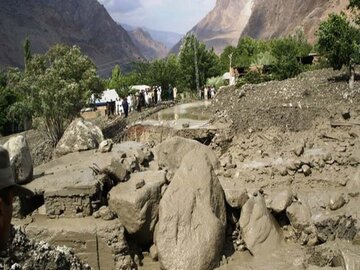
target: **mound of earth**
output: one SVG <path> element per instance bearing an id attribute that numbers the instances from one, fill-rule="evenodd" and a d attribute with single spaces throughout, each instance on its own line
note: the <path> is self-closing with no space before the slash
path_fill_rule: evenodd
<path id="1" fill-rule="evenodd" d="M 349 91 L 345 76 L 341 72 L 328 69 L 323 69 L 300 74 L 297 78 L 280 81 L 273 81 L 256 85 L 245 85 L 239 89 L 229 87 L 221 89 L 217 95 L 212 107 L 214 115 L 213 122 L 227 122 L 232 124 L 232 128 L 238 131 L 252 130 L 257 131 L 273 127 L 279 128 L 283 131 L 294 131 L 309 130 L 318 120 L 342 120 L 342 114 L 351 109 L 351 119 L 359 118 L 360 110 L 360 82 L 357 81 L 353 92 Z"/>

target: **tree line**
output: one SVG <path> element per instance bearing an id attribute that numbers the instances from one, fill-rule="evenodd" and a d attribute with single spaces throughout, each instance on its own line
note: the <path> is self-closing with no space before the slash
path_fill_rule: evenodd
<path id="1" fill-rule="evenodd" d="M 349 84 L 352 88 L 354 81 L 355 65 L 360 63 L 360 0 L 350 0 L 348 16 L 343 13 L 330 15 L 327 20 L 321 23 L 317 35 L 318 40 L 315 46 L 310 45 L 306 39 L 303 32 L 300 28 L 290 37 L 268 40 L 256 40 L 249 37 L 242 37 L 236 46 L 228 46 L 218 57 L 213 49 L 209 49 L 191 33 L 187 34 L 184 38 L 178 55 L 170 55 L 166 58 L 148 62 L 141 62 L 133 63 L 131 72 L 124 74 L 119 66 L 115 66 L 110 77 L 106 79 L 100 78 L 97 74 L 96 67 L 89 57 L 83 54 L 78 46 L 55 45 L 44 54 L 32 55 L 30 41 L 26 40 L 23 45 L 24 53 L 24 69 L 13 68 L 0 72 L 0 133 L 4 134 L 10 124 L 20 124 L 26 120 L 33 122 L 35 126 L 43 128 L 53 144 L 58 142 L 67 126 L 79 113 L 80 109 L 87 105 L 92 94 L 99 95 L 106 87 L 116 89 L 121 96 L 127 96 L 131 86 L 136 84 L 159 85 L 165 90 L 170 84 L 177 87 L 180 92 L 189 92 L 197 95 L 198 89 L 209 83 L 222 84 L 221 76 L 231 67 L 247 68 L 247 72 L 238 81 L 239 85 L 246 83 L 257 83 L 270 80 L 280 80 L 289 78 L 309 69 L 330 66 L 336 69 L 340 69 L 344 66 L 348 67 Z M 324 60 L 317 66 L 308 67 L 301 64 L 298 57 L 307 56 L 311 50 L 319 51 Z"/>

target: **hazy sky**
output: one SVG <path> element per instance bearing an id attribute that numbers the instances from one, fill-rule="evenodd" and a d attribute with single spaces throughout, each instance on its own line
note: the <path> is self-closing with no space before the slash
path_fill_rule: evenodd
<path id="1" fill-rule="evenodd" d="M 97 0 L 101 3 L 104 4 L 108 11 L 115 21 L 136 26 L 145 26 L 152 29 L 177 32 L 184 34 L 189 30 L 207 14 L 215 5 L 215 0 Z"/>

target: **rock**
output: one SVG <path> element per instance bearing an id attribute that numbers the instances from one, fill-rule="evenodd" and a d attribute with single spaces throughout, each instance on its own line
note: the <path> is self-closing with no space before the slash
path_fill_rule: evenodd
<path id="1" fill-rule="evenodd" d="M 143 187 L 144 185 L 145 187 L 145 180 L 143 179 L 138 181 L 137 181 L 135 185 L 136 189 L 139 189 Z"/>
<path id="2" fill-rule="evenodd" d="M 163 142 L 154 148 L 153 151 L 155 157 L 160 167 L 167 167 L 168 171 L 175 172 L 180 165 L 183 158 L 186 154 L 193 150 L 201 149 L 205 149 L 209 148 L 196 141 L 176 136 L 172 138 Z M 219 168 L 219 163 L 214 153 L 209 157 L 214 168 Z"/>
<path id="3" fill-rule="evenodd" d="M 115 213 L 109 209 L 110 208 L 106 206 L 102 206 L 98 211 L 100 215 L 100 216 L 102 219 L 107 221 L 115 219 L 116 217 Z"/>
<path id="4" fill-rule="evenodd" d="M 282 237 L 280 232 L 280 228 L 273 216 L 270 213 L 266 207 L 265 202 L 262 196 L 258 195 L 258 196 L 250 198 L 243 207 L 241 213 L 239 224 L 242 231 L 242 235 L 248 249 L 256 256 L 264 252 L 269 252 L 274 251 L 281 241 Z"/>
<path id="5" fill-rule="evenodd" d="M 152 240 L 158 213 L 158 207 L 161 197 L 161 188 L 166 182 L 164 171 L 147 171 L 145 172 L 133 173 L 128 182 L 122 183 L 119 184 L 110 191 L 109 196 L 109 206 L 117 215 L 128 232 L 139 244 L 149 244 Z M 138 190 L 135 185 L 141 181 L 144 181 L 145 185 Z"/>
<path id="6" fill-rule="evenodd" d="M 304 153 L 304 145 L 300 145 L 298 146 L 294 149 L 294 151 L 295 155 L 299 157 Z"/>
<path id="7" fill-rule="evenodd" d="M 357 171 L 352 178 L 349 179 L 346 186 L 349 192 L 354 193 L 359 193 L 360 191 L 360 168 L 358 168 Z"/>
<path id="8" fill-rule="evenodd" d="M 110 152 L 113 146 L 113 141 L 111 139 L 107 139 L 107 140 L 102 141 L 99 145 L 98 151 L 102 153 Z"/>
<path id="9" fill-rule="evenodd" d="M 240 209 L 245 204 L 249 197 L 247 193 L 247 189 L 238 182 L 231 180 L 229 180 L 224 177 L 219 177 L 219 180 L 224 191 L 226 202 L 233 208 Z"/>
<path id="10" fill-rule="evenodd" d="M 290 222 L 290 223 L 295 229 L 302 230 L 311 225 L 311 214 L 310 209 L 300 202 L 293 202 L 286 210 L 286 214 Z"/>
<path id="11" fill-rule="evenodd" d="M 351 118 L 351 114 L 349 110 L 343 110 L 341 114 L 344 120 L 347 120 Z"/>
<path id="12" fill-rule="evenodd" d="M 305 176 L 309 176 L 312 172 L 310 166 L 309 166 L 305 164 L 305 165 L 302 166 L 301 169 L 302 167 L 302 172 L 303 172 Z"/>
<path id="13" fill-rule="evenodd" d="M 329 208 L 332 210 L 336 210 L 340 208 L 346 204 L 346 202 L 342 194 L 336 193 L 331 196 L 329 204 Z"/>
<path id="14" fill-rule="evenodd" d="M 11 138 L 4 144 L 4 148 L 8 149 L 10 160 L 11 166 L 16 183 L 21 184 L 25 184 L 31 181 L 33 177 L 33 164 L 29 148 L 26 140 L 24 136 L 20 135 Z"/>
<path id="15" fill-rule="evenodd" d="M 154 236 L 158 252 L 160 264 L 165 269 L 181 269 L 204 270 L 213 269 L 218 265 L 224 242 L 226 226 L 226 215 L 224 195 L 220 183 L 215 174 L 213 165 L 218 163 L 214 157 L 214 153 L 209 149 L 205 147 L 200 147 L 187 153 L 183 159 L 179 168 L 176 172 L 173 179 L 160 203 L 159 210 L 159 219 Z"/>
<path id="16" fill-rule="evenodd" d="M 182 126 L 184 128 L 189 128 L 190 126 L 190 124 L 188 123 L 183 123 Z"/>
<path id="17" fill-rule="evenodd" d="M 276 193 L 272 193 L 267 200 L 268 209 L 269 207 L 273 212 L 278 213 L 282 212 L 282 211 L 286 210 L 287 207 L 291 205 L 293 196 L 291 190 L 287 189 L 284 190 Z"/>
<path id="18" fill-rule="evenodd" d="M 150 257 L 151 257 L 153 261 L 157 261 L 158 259 L 158 253 L 157 248 L 155 244 L 153 244 L 150 248 L 149 253 L 150 251 Z"/>
<path id="19" fill-rule="evenodd" d="M 69 153 L 89 150 L 93 149 L 97 149 L 99 145 L 104 139 L 101 129 L 95 125 L 90 122 L 84 120 L 80 118 L 73 121 L 67 128 L 64 133 L 64 134 L 58 143 L 55 149 L 55 155 L 60 156 L 65 155 Z"/>

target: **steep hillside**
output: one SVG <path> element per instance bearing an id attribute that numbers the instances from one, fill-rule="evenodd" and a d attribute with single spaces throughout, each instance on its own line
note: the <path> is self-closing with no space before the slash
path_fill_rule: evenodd
<path id="1" fill-rule="evenodd" d="M 305 0 L 301 1 L 295 0 L 217 0 L 215 8 L 193 28 L 188 32 L 194 32 L 200 40 L 204 41 L 208 47 L 213 47 L 218 54 L 228 45 L 236 45 L 240 36 L 250 36 L 256 38 L 272 38 L 284 36 L 291 34 L 296 28 L 303 27 L 308 38 L 311 42 L 315 40 L 315 32 L 318 27 L 320 22 L 331 12 L 337 12 L 346 8 L 349 0 Z M 177 53 L 181 43 L 179 42 L 171 51 Z"/>
<path id="2" fill-rule="evenodd" d="M 315 41 L 315 33 L 321 21 L 326 18 L 329 13 L 334 12 L 338 12 L 345 9 L 348 4 L 349 0 L 304 0 L 300 1 L 292 0 L 255 0 L 256 2 L 253 8 L 251 16 L 247 24 L 242 33 L 243 36 L 250 36 L 256 38 L 265 38 L 265 39 L 289 35 L 298 27 L 303 27 L 306 35 L 311 42 Z"/>
<path id="3" fill-rule="evenodd" d="M 117 63 L 121 64 L 123 67 L 137 59 L 142 57 L 140 53 L 133 43 L 125 30 L 117 25 L 110 16 L 102 5 L 96 0 L 29 0 L 25 1 L 15 0 L 0 0 L 0 68 L 5 68 L 9 66 L 16 66 L 21 67 L 23 64 L 22 43 L 27 36 L 30 39 L 33 53 L 44 53 L 52 45 L 58 43 L 62 43 L 71 45 L 75 44 L 80 46 L 84 53 L 88 54 L 98 66 L 100 74 L 109 74 L 113 66 Z"/>
<path id="4" fill-rule="evenodd" d="M 166 56 L 168 52 L 169 51 L 164 44 L 158 41 L 154 40 L 150 34 L 142 29 L 143 28 L 137 28 L 129 32 L 128 30 L 128 32 L 132 40 L 135 45 L 140 51 L 141 53 L 146 59 L 150 60 L 167 57 Z"/>
<path id="5" fill-rule="evenodd" d="M 183 34 L 181 34 L 173 32 L 156 30 L 142 26 L 144 27 L 140 27 L 140 28 L 149 33 L 154 40 L 162 43 L 169 49 L 171 49 L 176 43 L 180 41 L 183 36 Z M 122 27 L 129 32 L 134 30 L 139 27 L 137 27 L 121 23 Z"/>

